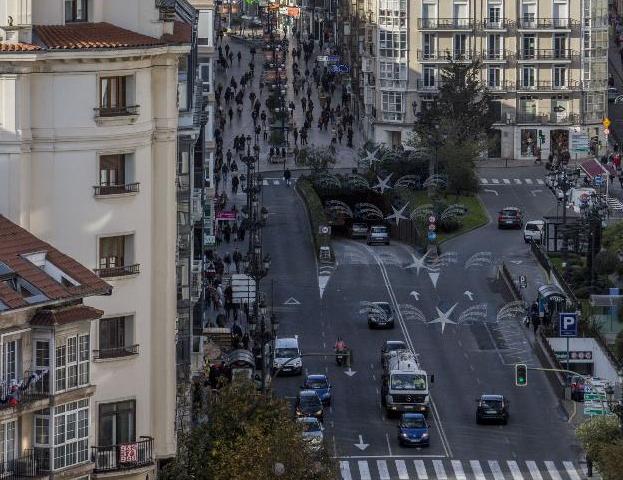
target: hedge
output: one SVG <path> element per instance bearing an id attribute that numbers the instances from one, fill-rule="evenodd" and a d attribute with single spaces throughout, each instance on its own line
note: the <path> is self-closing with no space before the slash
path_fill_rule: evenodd
<path id="1" fill-rule="evenodd" d="M 302 197 L 305 204 L 310 221 L 314 243 L 315 253 L 317 256 L 319 253 L 321 244 L 320 242 L 319 229 L 320 225 L 328 225 L 328 220 L 325 214 L 324 208 L 321 200 L 310 181 L 304 177 L 300 177 L 297 182 L 297 188 Z"/>

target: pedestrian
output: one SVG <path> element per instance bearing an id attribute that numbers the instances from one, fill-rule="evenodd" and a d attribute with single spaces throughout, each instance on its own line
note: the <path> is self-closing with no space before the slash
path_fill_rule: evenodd
<path id="1" fill-rule="evenodd" d="M 221 169 L 222 176 L 224 184 L 225 182 L 226 184 L 228 180 L 229 166 L 228 168 L 227 164 L 224 164 Z"/>
<path id="2" fill-rule="evenodd" d="M 230 123 L 231 123 L 233 116 L 233 109 L 230 107 L 229 106 L 228 113 L 229 119 Z"/>
<path id="3" fill-rule="evenodd" d="M 540 317 L 537 317 L 532 319 L 533 329 L 535 337 L 537 334 L 538 329 L 541 322 Z"/>
<path id="4" fill-rule="evenodd" d="M 227 56 L 229 54 L 229 50 L 230 50 L 229 44 L 226 44 L 225 46 L 225 50 Z"/>
<path id="5" fill-rule="evenodd" d="M 307 112 L 306 111 L 307 103 L 307 99 L 306 97 L 302 97 L 301 100 L 301 104 L 303 113 Z"/>
<path id="6" fill-rule="evenodd" d="M 286 186 L 290 186 L 291 182 L 291 173 L 289 169 L 287 168 L 286 168 L 283 173 L 283 175 Z"/>
<path id="7" fill-rule="evenodd" d="M 231 266 L 232 262 L 232 258 L 229 252 L 227 252 L 224 257 L 223 260 L 223 261 L 225 265 L 225 269 L 226 273 L 229 273 L 230 271 Z"/>
<path id="8" fill-rule="evenodd" d="M 236 248 L 233 254 L 232 259 L 234 263 L 236 271 L 236 273 L 240 273 L 240 263 L 242 260 L 242 255 L 238 249 L 239 248 Z"/>
<path id="9" fill-rule="evenodd" d="M 587 476 L 587 477 L 592 478 L 593 476 L 593 462 L 591 457 L 587 454 L 586 456 Z"/>
<path id="10" fill-rule="evenodd" d="M 231 185 L 231 190 L 233 194 L 237 194 L 238 187 L 239 183 L 239 179 L 236 173 L 235 172 L 232 176 Z"/>
<path id="11" fill-rule="evenodd" d="M 352 127 L 349 126 L 347 133 L 348 144 L 347 142 L 347 144 L 349 148 L 352 148 L 353 146 L 353 141 L 352 143 L 353 137 L 353 131 Z"/>
<path id="12" fill-rule="evenodd" d="M 297 127 L 294 127 L 293 131 L 293 135 L 295 146 L 298 145 L 298 138 L 299 132 Z"/>
<path id="13" fill-rule="evenodd" d="M 619 177 L 618 177 L 621 188 L 623 189 L 623 175 L 619 174 Z"/>
<path id="14" fill-rule="evenodd" d="M 229 244 L 231 239 L 231 228 L 229 224 L 226 224 L 224 228 L 223 229 L 223 233 L 224 239 L 227 244 Z"/>
<path id="15" fill-rule="evenodd" d="M 337 130 L 337 135 L 338 141 L 340 145 L 342 144 L 343 132 L 342 126 L 340 125 Z"/>
<path id="16" fill-rule="evenodd" d="M 231 163 L 232 158 L 232 154 L 231 149 L 228 149 L 227 153 L 226 154 L 227 165 L 229 166 Z M 233 148 L 236 148 L 237 144 L 237 136 L 234 142 L 235 147 Z"/>
<path id="17" fill-rule="evenodd" d="M 231 233 L 235 244 L 236 243 L 238 242 L 238 229 L 239 231 L 238 223 L 236 222 L 234 222 Z"/>
<path id="18" fill-rule="evenodd" d="M 240 66 L 240 63 L 242 58 L 242 54 L 239 50 L 237 54 L 238 65 Z"/>
<path id="19" fill-rule="evenodd" d="M 266 141 L 268 140 L 268 130 L 265 125 L 263 131 L 263 140 Z"/>

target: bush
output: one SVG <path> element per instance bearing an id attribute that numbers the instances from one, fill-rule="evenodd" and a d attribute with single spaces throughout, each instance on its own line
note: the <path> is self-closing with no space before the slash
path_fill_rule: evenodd
<path id="1" fill-rule="evenodd" d="M 439 225 L 440 230 L 446 233 L 450 233 L 459 230 L 462 226 L 462 222 L 459 218 L 455 217 L 450 218 L 442 219 Z"/>
<path id="2" fill-rule="evenodd" d="M 306 178 L 299 178 L 296 186 L 304 201 L 310 220 L 316 255 L 319 254 L 321 243 L 319 233 L 319 225 L 328 225 L 328 220 L 326 216 L 322 202 L 310 181 Z"/>
<path id="3" fill-rule="evenodd" d="M 595 271 L 599 274 L 609 275 L 615 273 L 617 269 L 619 262 L 618 255 L 610 250 L 603 250 L 597 254 L 594 259 L 594 267 Z"/>

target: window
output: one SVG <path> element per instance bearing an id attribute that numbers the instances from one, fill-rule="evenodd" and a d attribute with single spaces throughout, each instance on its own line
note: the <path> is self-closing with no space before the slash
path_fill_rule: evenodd
<path id="1" fill-rule="evenodd" d="M 567 28 L 569 23 L 569 11 L 568 0 L 554 0 L 553 7 L 553 23 L 555 28 Z"/>
<path id="2" fill-rule="evenodd" d="M 138 265 L 134 264 L 134 234 L 124 235 L 105 237 L 99 238 L 99 268 L 97 272 L 99 275 L 105 277 L 136 274 L 139 273 Z"/>
<path id="3" fill-rule="evenodd" d="M 526 34 L 522 36 L 522 46 L 521 59 L 534 59 L 536 56 L 536 39 L 534 34 Z"/>
<path id="4" fill-rule="evenodd" d="M 54 434 L 54 461 L 53 466 L 55 470 L 67 467 L 88 461 L 89 411 L 89 399 L 82 400 L 61 405 L 55 407 L 54 418 L 55 425 Z"/>
<path id="5" fill-rule="evenodd" d="M 566 66 L 553 66 L 553 88 L 566 88 L 568 85 L 567 70 Z"/>
<path id="6" fill-rule="evenodd" d="M 488 71 L 488 87 L 491 89 L 499 89 L 501 86 L 501 68 L 498 66 L 489 66 Z"/>
<path id="7" fill-rule="evenodd" d="M 87 0 L 65 0 L 65 23 L 76 22 L 85 22 L 88 20 L 87 15 Z"/>
<path id="8" fill-rule="evenodd" d="M 537 104 L 536 100 L 531 97 L 521 97 L 519 105 L 519 121 L 535 121 L 537 117 Z"/>
<path id="9" fill-rule="evenodd" d="M 553 42 L 554 46 L 554 58 L 559 59 L 568 58 L 567 48 L 568 42 L 567 34 L 554 34 Z"/>
<path id="10" fill-rule="evenodd" d="M 468 6 L 466 2 L 455 2 L 453 5 L 453 21 L 455 26 L 460 27 L 464 27 L 468 26 L 470 20 L 468 13 Z"/>
<path id="11" fill-rule="evenodd" d="M 394 29 L 406 28 L 407 6 L 407 0 L 379 0 L 379 26 Z"/>
<path id="12" fill-rule="evenodd" d="M 524 66 L 521 71 L 522 85 L 520 85 L 524 88 L 532 88 L 536 86 L 536 68 L 533 66 Z"/>
<path id="13" fill-rule="evenodd" d="M 16 458 L 16 449 L 17 439 L 16 428 L 17 430 L 16 420 L 13 420 L 0 424 L 0 464 L 6 462 L 10 462 Z M 6 473 L 2 471 L 1 473 Z"/>
<path id="14" fill-rule="evenodd" d="M 56 392 L 78 388 L 89 384 L 89 335 L 84 335 L 72 336 L 58 342 L 56 348 L 56 368 L 55 372 L 56 384 Z"/>
<path id="15" fill-rule="evenodd" d="M 100 115 L 111 115 L 127 113 L 127 77 L 123 76 L 116 77 L 108 77 L 100 78 Z"/>
<path id="16" fill-rule="evenodd" d="M 10 384 L 12 381 L 17 379 L 18 375 L 18 340 L 13 341 L 8 341 L 3 344 L 3 357 L 2 374 L 3 380 L 6 384 Z"/>
<path id="17" fill-rule="evenodd" d="M 536 28 L 536 17 L 537 7 L 536 2 L 532 1 L 528 2 L 526 1 L 521 4 L 521 23 L 524 28 Z"/>
<path id="18" fill-rule="evenodd" d="M 35 342 L 35 365 L 37 369 L 49 367 L 50 365 L 50 345 L 49 341 L 39 341 L 39 340 Z"/>
<path id="19" fill-rule="evenodd" d="M 422 28 L 432 28 L 436 26 L 437 16 L 437 7 L 436 3 L 422 3 Z"/>
<path id="20" fill-rule="evenodd" d="M 436 77 L 435 68 L 433 67 L 424 67 L 423 70 L 423 86 L 426 88 L 432 88 L 436 87 Z"/>
<path id="21" fill-rule="evenodd" d="M 435 59 L 436 47 L 437 39 L 435 34 L 427 33 L 423 33 L 423 60 L 431 60 Z"/>
<path id="22" fill-rule="evenodd" d="M 488 7 L 488 11 L 487 26 L 490 28 L 501 28 L 502 24 L 502 6 L 501 1 L 490 1 Z"/>
<path id="23" fill-rule="evenodd" d="M 395 31 L 379 30 L 379 54 L 381 57 L 392 58 L 406 58 L 407 46 L 407 31 Z"/>
<path id="24" fill-rule="evenodd" d="M 187 111 L 190 107 L 189 85 L 188 74 L 188 56 L 182 56 L 179 58 L 178 73 L 178 93 L 177 97 L 178 101 L 178 111 Z"/>
<path id="25" fill-rule="evenodd" d="M 201 63 L 199 66 L 200 77 L 202 81 L 203 87 L 203 91 L 207 93 L 211 91 L 211 80 L 212 82 L 211 73 L 211 62 Z"/>
<path id="26" fill-rule="evenodd" d="M 125 155 L 102 155 L 100 158 L 100 186 L 112 186 L 123 185 L 125 182 Z"/>
<path id="27" fill-rule="evenodd" d="M 406 88 L 407 80 L 407 67 L 406 63 L 388 62 L 380 62 L 380 82 L 381 88 Z"/>
<path id="28" fill-rule="evenodd" d="M 456 59 L 464 59 L 466 54 L 467 37 L 466 34 L 454 34 L 453 47 L 454 45 L 453 58 Z"/>
<path id="29" fill-rule="evenodd" d="M 99 446 L 109 446 L 127 442 L 134 442 L 136 439 L 136 404 L 135 399 L 121 402 L 102 404 L 99 405 L 98 442 Z"/>
<path id="30" fill-rule="evenodd" d="M 97 350 L 98 358 L 112 358 L 131 354 L 136 352 L 132 345 L 133 331 L 133 316 L 123 316 L 121 317 L 104 318 L 99 321 L 99 350 Z"/>
<path id="31" fill-rule="evenodd" d="M 502 51 L 502 36 L 499 34 L 489 34 L 487 40 L 487 59 L 494 60 L 503 58 Z"/>
<path id="32" fill-rule="evenodd" d="M 404 115 L 403 100 L 403 94 L 400 92 L 382 91 L 382 103 L 383 119 L 387 121 L 401 121 Z"/>

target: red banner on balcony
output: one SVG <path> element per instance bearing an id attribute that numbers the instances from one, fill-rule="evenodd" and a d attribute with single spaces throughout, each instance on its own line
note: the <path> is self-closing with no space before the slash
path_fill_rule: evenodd
<path id="1" fill-rule="evenodd" d="M 129 443 L 127 444 L 120 444 L 119 449 L 120 463 L 134 463 L 138 462 L 138 443 Z"/>
<path id="2" fill-rule="evenodd" d="M 300 15 L 300 8 L 298 7 L 287 7 L 287 16 L 292 17 L 298 18 Z"/>

